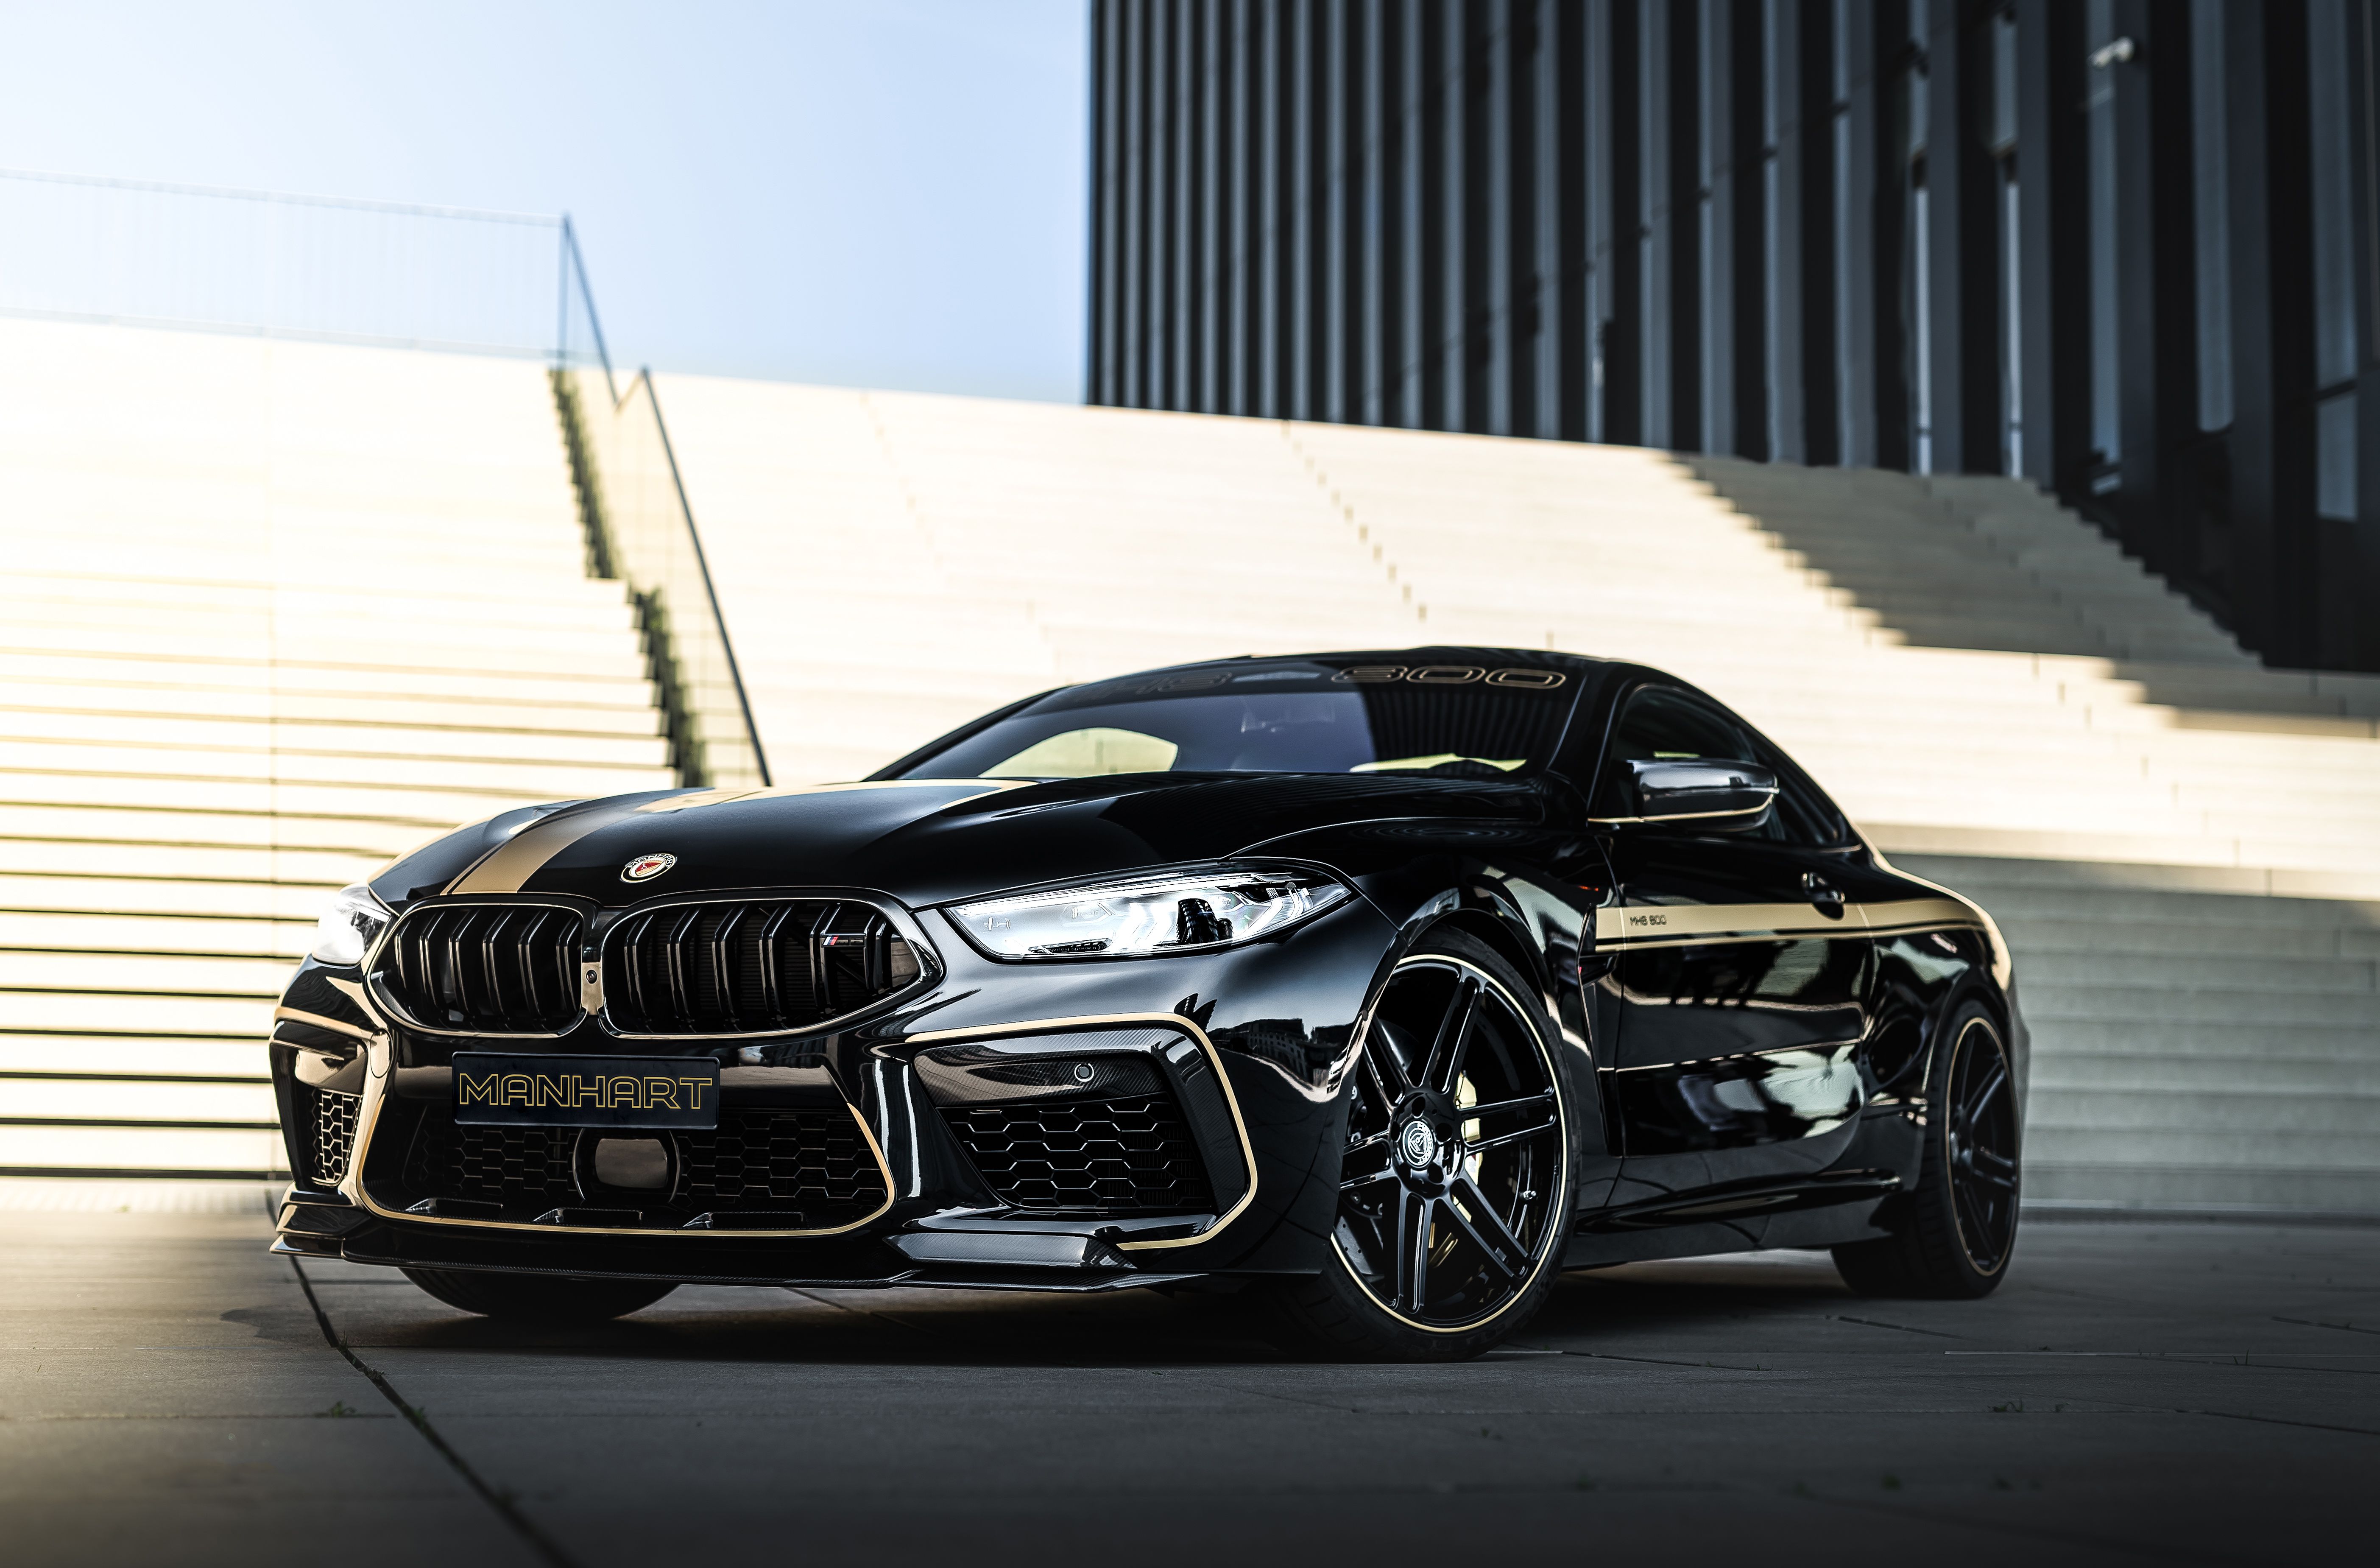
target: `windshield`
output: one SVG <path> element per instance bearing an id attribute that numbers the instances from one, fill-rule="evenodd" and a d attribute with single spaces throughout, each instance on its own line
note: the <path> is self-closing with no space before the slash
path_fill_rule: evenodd
<path id="1" fill-rule="evenodd" d="M 1566 672 L 1539 668 L 1388 665 L 1345 669 L 1302 663 L 1137 676 L 1058 692 L 904 771 L 912 778 L 1062 779 L 1130 772 L 1183 772 L 1376 773 L 1467 778 L 1508 778 L 1532 773 L 1548 763 L 1575 691 Z"/>

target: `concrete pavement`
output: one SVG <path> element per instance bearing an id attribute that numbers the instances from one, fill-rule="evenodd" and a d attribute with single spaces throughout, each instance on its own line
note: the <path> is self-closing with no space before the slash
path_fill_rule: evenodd
<path id="1" fill-rule="evenodd" d="M 2362 1550 L 2380 1450 L 2380 1228 L 2039 1223 L 2026 1230 L 2009 1285 L 1983 1304 L 1873 1302 L 1849 1296 L 1821 1254 L 1635 1266 L 1565 1279 L 1548 1310 L 1508 1350 L 1468 1367 L 1305 1366 L 1283 1359 L 1230 1307 L 1134 1294 L 1104 1298 L 686 1289 L 624 1323 L 540 1333 L 465 1317 L 381 1270 L 268 1258 L 258 1212 L 0 1212 L 0 1557 L 15 1564 L 370 1562 L 635 1564 L 752 1558 L 814 1561 L 1125 1557 L 1135 1562 L 1438 1558 L 1520 1548 L 1571 1560 L 1705 1562 L 1720 1550 L 1791 1561 L 2289 1562 Z"/>

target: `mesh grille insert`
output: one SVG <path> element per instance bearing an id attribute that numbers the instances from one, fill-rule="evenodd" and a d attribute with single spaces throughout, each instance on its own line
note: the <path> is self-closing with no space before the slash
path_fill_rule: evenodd
<path id="1" fill-rule="evenodd" d="M 1187 1127 L 1170 1096 L 1160 1095 L 1109 1100 L 1050 1100 L 946 1110 L 945 1117 L 989 1185 L 1005 1201 L 1024 1209 L 1105 1214 L 1210 1211 L 1210 1192 Z"/>
<path id="2" fill-rule="evenodd" d="M 319 1186 L 331 1186 L 344 1179 L 352 1152 L 360 1100 L 359 1096 L 315 1089 L 303 1090 L 312 1101 L 308 1153 L 310 1161 L 310 1179 Z"/>
<path id="3" fill-rule="evenodd" d="M 881 913 L 868 905 L 816 898 L 710 903 L 668 906 L 629 918 L 612 931 L 604 946 L 603 975 L 608 1016 L 617 1031 L 634 1035 L 735 1034 L 800 1029 L 866 1006 L 907 987 L 919 974 L 917 956 Z"/>
<path id="4" fill-rule="evenodd" d="M 824 1229 L 860 1220 L 880 1207 L 887 1196 L 880 1170 L 849 1112 L 841 1108 L 725 1110 L 716 1131 L 674 1131 L 614 1136 L 659 1137 L 670 1141 L 675 1178 L 671 1191 L 628 1194 L 580 1182 L 580 1140 L 602 1135 L 576 1129 L 456 1125 L 447 1104 L 424 1106 L 402 1175 L 406 1204 L 430 1197 L 500 1205 L 506 1220 L 527 1220 L 548 1209 L 590 1203 L 636 1211 L 638 1227 L 674 1231 L 697 1215 L 748 1212 L 778 1218 L 777 1229 Z"/>

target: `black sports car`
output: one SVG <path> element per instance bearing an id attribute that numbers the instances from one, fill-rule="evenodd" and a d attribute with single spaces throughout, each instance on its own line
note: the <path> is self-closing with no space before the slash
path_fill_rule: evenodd
<path id="1" fill-rule="evenodd" d="M 1891 868 L 1776 746 L 1699 690 L 1643 666 L 1530 650 L 1438 648 L 1200 663 L 1056 690 L 991 713 L 854 784 L 647 794 L 518 809 L 454 833 L 341 894 L 277 1011 L 271 1054 L 293 1172 L 275 1249 L 398 1267 L 437 1298 L 478 1313 L 589 1318 L 636 1311 L 682 1282 L 1259 1292 L 1291 1331 L 1336 1355 L 1441 1359 L 1476 1354 L 1525 1321 L 1561 1268 L 1767 1246 L 1826 1246 L 1862 1291 L 1980 1296 L 2005 1272 L 2016 1226 L 2024 1042 L 2004 944 L 1979 906 Z"/>

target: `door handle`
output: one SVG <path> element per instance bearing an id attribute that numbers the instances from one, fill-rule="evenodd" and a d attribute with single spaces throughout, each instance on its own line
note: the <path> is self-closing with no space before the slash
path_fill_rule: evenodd
<path id="1" fill-rule="evenodd" d="M 1821 915 L 1833 919 L 1842 918 L 1845 913 L 1845 897 L 1842 892 L 1818 873 L 1804 873 L 1803 880 L 1803 890 L 1809 901 Z"/>

